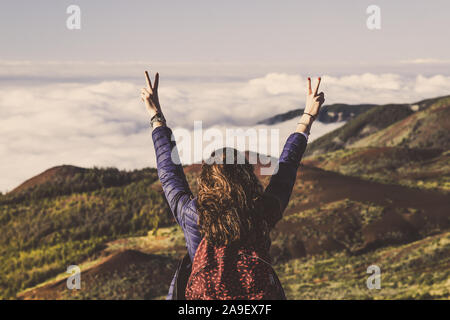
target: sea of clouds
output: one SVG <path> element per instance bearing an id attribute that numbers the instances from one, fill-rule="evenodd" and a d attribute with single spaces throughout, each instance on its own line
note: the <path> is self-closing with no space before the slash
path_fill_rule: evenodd
<path id="1" fill-rule="evenodd" d="M 23 82 L 2 80 L 0 88 L 0 190 L 4 192 L 12 189 L 25 180 L 53 166 L 64 164 L 70 164 L 84 167 L 101 166 L 113 166 L 122 169 L 129 169 L 155 166 L 155 159 L 149 126 L 149 117 L 138 94 L 143 84 L 132 80 L 87 82 L 83 81 L 42 81 L 36 80 Z M 287 136 L 295 129 L 296 119 L 272 126 L 255 125 L 258 121 L 274 115 L 304 106 L 306 75 L 283 73 L 269 73 L 263 76 L 246 79 L 225 78 L 219 81 L 204 80 L 188 81 L 161 75 L 160 88 L 160 101 L 169 126 L 175 129 L 183 128 L 191 132 L 195 121 L 201 120 L 203 128 L 216 128 L 223 131 L 235 128 L 278 129 L 278 141 L 267 141 L 277 146 L 266 148 L 271 155 L 277 157 Z M 404 76 L 397 74 L 384 74 L 366 73 L 340 76 L 322 76 L 321 90 L 325 92 L 326 104 L 337 103 L 357 104 L 362 103 L 413 103 L 425 98 L 430 98 L 450 94 L 450 76 L 443 75 L 425 76 Z M 342 125 L 338 123 L 325 125 L 317 122 L 313 126 L 310 141 Z M 182 159 L 186 164 L 193 157 Z"/>

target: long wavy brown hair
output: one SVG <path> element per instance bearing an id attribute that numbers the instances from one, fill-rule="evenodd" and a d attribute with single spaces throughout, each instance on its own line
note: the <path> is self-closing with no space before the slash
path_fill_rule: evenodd
<path id="1" fill-rule="evenodd" d="M 208 160 L 203 162 L 201 173 L 198 179 L 198 191 L 197 208 L 199 215 L 199 225 L 202 235 L 215 246 L 227 245 L 231 243 L 247 243 L 251 244 L 269 237 L 269 224 L 266 218 L 267 210 L 273 210 L 274 206 L 266 204 L 270 201 L 273 205 L 273 199 L 265 195 L 262 185 L 254 172 L 254 166 L 250 164 L 244 154 L 232 148 L 223 148 L 213 152 Z"/>

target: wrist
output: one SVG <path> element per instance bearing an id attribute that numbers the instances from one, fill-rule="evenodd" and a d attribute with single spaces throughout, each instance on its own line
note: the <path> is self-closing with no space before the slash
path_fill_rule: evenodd
<path id="1" fill-rule="evenodd" d="M 303 133 L 309 135 L 311 126 L 314 121 L 314 118 L 307 114 L 303 114 L 300 118 L 299 122 L 297 124 L 296 132 L 301 133 Z"/>
<path id="2" fill-rule="evenodd" d="M 156 114 L 151 117 L 150 124 L 152 128 L 154 128 L 158 127 L 162 125 L 165 125 L 166 121 L 166 120 L 162 114 L 163 113 L 158 112 Z"/>
<path id="3" fill-rule="evenodd" d="M 157 128 L 157 127 L 166 126 L 166 123 L 165 122 L 161 122 L 157 121 L 152 124 L 152 128 L 153 130 Z"/>
<path id="4" fill-rule="evenodd" d="M 150 118 L 150 119 L 157 115 L 158 114 L 163 114 L 157 111 L 153 111 L 153 110 L 149 112 Z"/>
<path id="5" fill-rule="evenodd" d="M 299 122 L 305 123 L 309 125 L 310 127 L 314 121 L 314 118 L 313 117 L 309 115 L 304 113 L 301 117 Z"/>

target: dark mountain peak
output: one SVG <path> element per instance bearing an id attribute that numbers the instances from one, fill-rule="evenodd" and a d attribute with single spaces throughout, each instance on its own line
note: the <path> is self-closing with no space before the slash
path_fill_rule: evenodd
<path id="1" fill-rule="evenodd" d="M 156 168 L 145 168 L 131 171 L 121 170 L 113 167 L 99 168 L 101 167 L 83 168 L 71 165 L 59 165 L 51 168 L 27 180 L 10 192 L 0 198 L 0 203 L 13 203 L 29 199 L 39 199 L 89 191 L 105 188 L 121 186 L 126 185 L 135 181 L 146 179 L 153 181 L 157 180 Z"/>
<path id="2" fill-rule="evenodd" d="M 450 95 L 446 95 L 448 96 L 444 96 L 433 98 L 422 100 L 418 102 L 411 104 L 412 108 L 413 106 L 417 106 L 419 111 L 420 110 L 426 109 L 429 107 L 439 101 L 442 101 L 446 99 L 450 98 Z"/>
<path id="3" fill-rule="evenodd" d="M 365 112 L 378 105 L 373 104 L 361 104 L 353 105 L 338 103 L 330 105 L 324 105 L 321 110 L 321 111 L 317 120 L 324 123 L 330 123 L 342 121 L 347 121 L 355 117 L 360 114 Z M 304 112 L 304 108 L 289 111 L 285 113 L 279 114 L 263 120 L 256 123 L 261 124 L 271 125 L 287 121 L 300 116 Z"/>
<path id="4" fill-rule="evenodd" d="M 76 174 L 85 172 L 87 169 L 71 165 L 60 165 L 48 169 L 41 173 L 27 180 L 11 191 L 7 194 L 16 194 L 39 185 L 68 177 Z"/>

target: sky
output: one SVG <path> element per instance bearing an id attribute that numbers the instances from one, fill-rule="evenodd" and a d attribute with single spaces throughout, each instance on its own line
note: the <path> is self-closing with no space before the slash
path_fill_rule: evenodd
<path id="1" fill-rule="evenodd" d="M 353 0 L 331 1 L 270 1 L 258 0 L 236 1 L 172 1 L 140 1 L 42 0 L 33 2 L 21 0 L 2 1 L 0 13 L 0 37 L 2 41 L 2 58 L 9 60 L 50 60 L 127 61 L 213 63 L 294 63 L 336 65 L 356 64 L 383 65 L 420 59 L 449 60 L 450 43 L 442 38 L 449 26 L 448 18 L 450 3 L 445 0 L 421 1 L 377 1 Z M 68 30 L 66 26 L 66 8 L 73 3 L 81 8 L 81 30 Z M 381 10 L 381 30 L 369 30 L 366 26 L 367 17 L 366 8 L 372 4 L 378 5 Z"/>
<path id="2" fill-rule="evenodd" d="M 450 1 L 368 1 L 362 0 L 320 1 L 111 1 L 51 0 L 30 1 L 17 0 L 0 2 L 0 192 L 10 190 L 28 178 L 56 165 L 70 164 L 88 167 L 95 165 L 129 169 L 154 166 L 155 162 L 147 114 L 139 98 L 139 90 L 144 85 L 143 70 L 160 71 L 160 98 L 169 126 L 192 130 L 194 121 L 203 120 L 203 126 L 221 128 L 252 127 L 259 120 L 303 106 L 306 78 L 320 75 L 327 103 L 413 103 L 421 99 L 450 94 L 450 43 L 448 39 Z M 69 5 L 79 5 L 81 12 L 81 30 L 69 30 L 65 24 L 69 16 L 65 11 Z M 365 11 L 370 4 L 380 7 L 381 24 L 379 30 L 368 30 L 366 23 L 369 16 Z M 280 148 L 295 123 L 287 123 L 275 128 L 280 130 Z M 312 140 L 336 127 L 317 124 L 313 128 Z"/>

